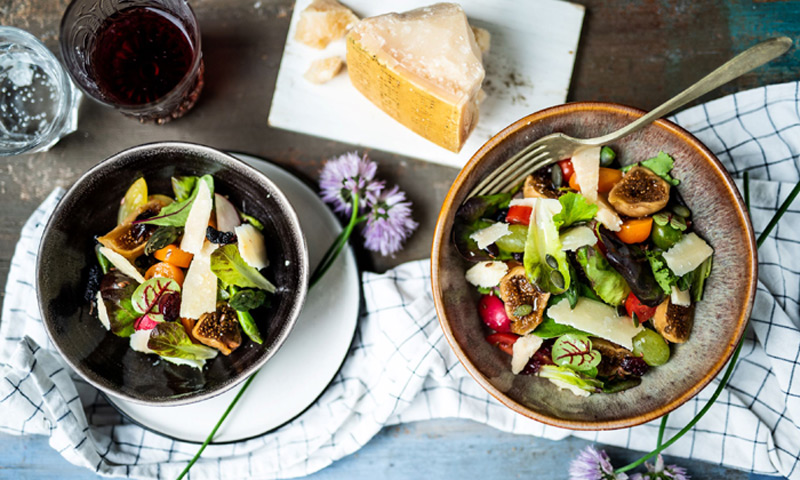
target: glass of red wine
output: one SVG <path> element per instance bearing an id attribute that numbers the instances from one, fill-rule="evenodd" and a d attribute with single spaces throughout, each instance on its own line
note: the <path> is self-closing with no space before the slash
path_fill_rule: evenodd
<path id="1" fill-rule="evenodd" d="M 203 86 L 203 65 L 199 27 L 195 15 L 186 0 L 72 0 L 61 21 L 60 46 L 67 71 L 78 86 L 89 96 L 145 123 L 164 123 L 182 116 L 195 105 Z"/>

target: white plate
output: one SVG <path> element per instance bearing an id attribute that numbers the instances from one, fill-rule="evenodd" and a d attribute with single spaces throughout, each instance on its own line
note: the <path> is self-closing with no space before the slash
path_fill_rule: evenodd
<path id="1" fill-rule="evenodd" d="M 346 357 L 357 325 L 360 301 L 360 280 L 352 250 L 348 248 L 309 294 L 295 327 L 282 347 L 263 367 L 215 437 L 215 443 L 238 441 L 262 434 L 281 426 L 298 416 L 315 401 L 331 382 Z M 109 396 L 108 400 L 129 418 L 147 428 L 180 440 L 202 442 L 240 389 L 235 388 L 217 397 L 188 405 L 172 407 L 156 407 L 137 404 Z M 250 155 L 235 153 L 237 157 L 259 169 L 281 189 L 297 212 L 308 244 L 310 266 L 314 267 L 341 230 L 338 220 L 310 188 L 282 168 Z"/>
<path id="2" fill-rule="evenodd" d="M 304 80 L 303 75 L 313 60 L 337 55 L 344 58 L 346 48 L 344 39 L 333 42 L 321 51 L 296 42 L 294 36 L 300 13 L 312 0 L 296 0 L 277 80 L 268 121 L 271 126 L 383 150 L 461 168 L 476 150 L 496 133 L 515 121 L 531 113 L 566 101 L 584 15 L 584 6 L 556 0 L 459 0 L 472 25 L 487 29 L 491 34 L 491 48 L 486 59 L 486 77 L 483 87 L 488 96 L 481 106 L 479 122 L 459 154 L 453 153 L 428 141 L 397 122 L 360 94 L 351 84 L 346 71 L 324 85 L 316 85 Z M 436 0 L 395 0 L 389 3 L 370 0 L 341 0 L 362 18 L 392 12 L 401 12 L 432 4 Z"/>

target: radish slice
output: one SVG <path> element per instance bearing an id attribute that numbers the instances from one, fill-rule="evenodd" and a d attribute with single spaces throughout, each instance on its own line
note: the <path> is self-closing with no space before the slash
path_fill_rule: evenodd
<path id="1" fill-rule="evenodd" d="M 215 201 L 214 205 L 216 212 L 217 229 L 221 232 L 234 232 L 234 229 L 241 224 L 241 220 L 237 211 L 233 204 L 226 198 L 216 193 L 214 197 Z"/>

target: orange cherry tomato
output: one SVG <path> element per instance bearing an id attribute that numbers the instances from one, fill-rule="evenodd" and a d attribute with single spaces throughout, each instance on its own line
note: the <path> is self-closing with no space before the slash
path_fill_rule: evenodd
<path id="1" fill-rule="evenodd" d="M 614 186 L 618 182 L 622 179 L 622 171 L 618 169 L 601 167 L 599 168 L 598 189 L 598 193 L 608 193 Z"/>
<path id="2" fill-rule="evenodd" d="M 644 217 L 646 218 L 632 219 L 627 220 L 622 223 L 620 231 L 616 232 L 618 238 L 625 243 L 630 244 L 641 243 L 648 239 L 650 235 L 653 221 L 652 217 Z"/>
<path id="3" fill-rule="evenodd" d="M 169 278 L 175 280 L 178 284 L 182 286 L 184 279 L 184 273 L 180 268 L 172 264 L 165 262 L 160 262 L 152 266 L 146 271 L 145 276 L 146 280 L 157 277 L 164 278 Z"/>
<path id="4" fill-rule="evenodd" d="M 598 193 L 607 193 L 613 188 L 615 184 L 621 180 L 622 176 L 621 170 L 610 168 L 600 167 L 598 175 Z M 581 191 L 580 186 L 577 181 L 576 175 L 572 175 L 569 179 L 569 187 L 577 191 Z"/>
<path id="5" fill-rule="evenodd" d="M 154 257 L 159 260 L 163 261 L 182 268 L 188 268 L 194 255 L 184 251 L 175 245 L 170 245 L 158 250 L 154 253 Z"/>

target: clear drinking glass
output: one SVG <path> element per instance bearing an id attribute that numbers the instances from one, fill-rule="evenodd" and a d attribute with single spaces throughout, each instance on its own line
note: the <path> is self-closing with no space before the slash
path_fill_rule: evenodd
<path id="1" fill-rule="evenodd" d="M 203 86 L 203 65 L 199 27 L 193 11 L 185 0 L 72 0 L 61 21 L 60 45 L 67 71 L 80 88 L 89 96 L 143 122 L 164 123 L 182 116 L 195 105 Z"/>
<path id="2" fill-rule="evenodd" d="M 0 26 L 0 155 L 14 155 L 48 150 L 62 137 L 76 130 L 78 107 L 81 95 L 69 78 L 56 58 L 36 37 L 25 31 L 14 27 Z"/>

